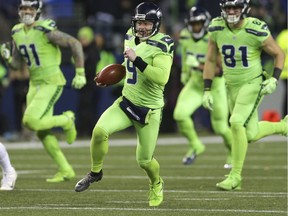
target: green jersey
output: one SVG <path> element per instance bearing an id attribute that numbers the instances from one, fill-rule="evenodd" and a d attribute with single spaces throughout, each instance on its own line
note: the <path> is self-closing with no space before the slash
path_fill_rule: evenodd
<path id="1" fill-rule="evenodd" d="M 163 94 L 165 85 L 168 80 L 172 64 L 173 56 L 174 43 L 170 36 L 160 33 L 153 36 L 145 41 L 138 44 L 135 43 L 135 35 L 134 37 L 130 28 L 125 36 L 124 49 L 131 48 L 135 50 L 136 55 L 141 57 L 148 65 L 142 73 L 137 67 L 134 66 L 132 62 L 127 59 L 126 58 L 123 64 L 126 68 L 126 76 L 122 93 L 123 95 L 136 105 L 150 108 L 154 109 L 163 107 L 164 103 Z M 167 77 L 167 81 L 165 78 L 163 81 L 163 77 Z M 157 59 L 157 63 L 155 63 L 155 59 Z M 164 57 L 163 61 L 160 60 Z M 154 79 L 160 79 L 158 81 Z"/>
<path id="2" fill-rule="evenodd" d="M 205 63 L 206 55 L 208 47 L 208 34 L 207 34 L 202 38 L 199 40 L 194 40 L 191 34 L 186 27 L 180 33 L 180 39 L 179 41 L 181 49 L 181 57 L 182 69 L 182 73 L 190 73 L 194 70 L 195 71 L 190 65 L 190 59 L 196 58 L 196 59 L 200 64 L 204 64 Z"/>
<path id="3" fill-rule="evenodd" d="M 33 83 L 39 83 L 43 82 L 49 84 L 64 85 L 66 81 L 62 73 L 60 68 L 61 58 L 61 52 L 59 47 L 51 43 L 45 34 L 58 28 L 53 20 L 48 19 L 46 20 L 40 20 L 36 21 L 33 27 L 27 31 L 24 28 L 24 24 L 20 23 L 16 25 L 12 28 L 12 37 L 21 55 L 27 64 L 29 69 L 30 75 L 30 81 Z"/>
<path id="4" fill-rule="evenodd" d="M 232 85 L 240 83 L 246 83 L 250 80 L 261 75 L 262 71 L 261 59 L 262 45 L 263 41 L 267 39 L 271 34 L 267 27 L 266 23 L 256 18 L 251 17 L 245 18 L 243 24 L 240 28 L 231 30 L 226 24 L 225 20 L 221 16 L 213 19 L 209 26 L 210 39 L 216 43 L 222 58 L 222 65 L 225 79 L 227 83 Z"/>

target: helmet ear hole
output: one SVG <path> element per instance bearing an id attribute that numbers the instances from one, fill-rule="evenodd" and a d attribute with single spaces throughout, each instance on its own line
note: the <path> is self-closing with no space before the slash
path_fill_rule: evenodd
<path id="1" fill-rule="evenodd" d="M 158 33 L 160 28 L 161 23 L 162 13 L 159 7 L 155 4 L 151 2 L 144 2 L 136 6 L 134 14 L 135 15 L 131 17 L 131 24 L 132 32 L 134 36 L 137 36 L 136 22 L 139 21 L 149 21 L 153 23 L 152 32 L 148 37 L 141 39 L 146 39 Z"/>

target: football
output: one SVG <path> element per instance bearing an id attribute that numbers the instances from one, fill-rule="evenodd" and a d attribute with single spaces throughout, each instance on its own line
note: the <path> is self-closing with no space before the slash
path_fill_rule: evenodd
<path id="1" fill-rule="evenodd" d="M 119 82 L 125 77 L 126 71 L 125 67 L 123 65 L 119 64 L 110 64 L 105 67 L 98 73 L 94 79 L 94 80 L 99 87 L 104 87 L 108 86 L 113 85 Z"/>

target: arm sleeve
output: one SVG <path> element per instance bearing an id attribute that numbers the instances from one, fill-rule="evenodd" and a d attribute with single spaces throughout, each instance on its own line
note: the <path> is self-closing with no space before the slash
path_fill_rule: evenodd
<path id="1" fill-rule="evenodd" d="M 164 85 L 168 82 L 171 68 L 172 64 L 172 57 L 168 55 L 156 55 L 153 60 L 152 65 L 147 65 L 147 66 L 143 72 L 146 75 L 148 79 L 160 85 Z"/>

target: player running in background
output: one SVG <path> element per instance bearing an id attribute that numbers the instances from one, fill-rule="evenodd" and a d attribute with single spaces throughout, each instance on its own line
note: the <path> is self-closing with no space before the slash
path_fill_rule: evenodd
<path id="1" fill-rule="evenodd" d="M 53 127 L 62 127 L 66 136 L 66 140 L 69 144 L 73 143 L 76 138 L 77 133 L 74 122 L 74 113 L 68 110 L 61 115 L 53 115 L 54 106 L 61 94 L 66 81 L 60 68 L 61 58 L 61 54 L 59 46 L 64 47 L 69 47 L 75 60 L 76 74 L 72 82 L 72 86 L 77 89 L 82 88 L 86 82 L 83 65 L 84 63 L 82 46 L 75 38 L 58 30 L 54 21 L 49 19 L 45 20 L 39 20 L 42 4 L 41 0 L 21 0 L 19 7 L 19 14 L 21 23 L 14 26 L 12 30 L 13 47 L 12 54 L 6 44 L 1 45 L 1 54 L 11 68 L 17 69 L 24 59 L 29 69 L 30 79 L 29 89 L 27 95 L 27 106 L 23 118 L 23 123 L 25 127 L 37 132 L 37 135 L 43 144 L 45 149 L 58 166 L 58 171 L 54 177 L 47 179 L 47 182 L 60 182 L 71 179 L 75 176 L 75 172 L 65 157 L 59 146 L 56 136 L 50 131 Z"/>
<path id="2" fill-rule="evenodd" d="M 188 151 L 183 159 L 184 165 L 192 164 L 196 157 L 197 156 L 205 151 L 205 147 L 200 140 L 195 129 L 191 116 L 202 104 L 203 91 L 204 87 L 203 78 L 203 71 L 208 45 L 208 37 L 207 30 L 211 17 L 208 11 L 200 7 L 192 7 L 189 12 L 189 16 L 185 21 L 187 27 L 182 30 L 180 34 L 181 59 L 182 63 L 181 81 L 184 86 L 178 97 L 176 106 L 174 112 L 174 118 L 176 121 L 180 131 L 188 140 Z M 222 73 L 219 67 L 217 67 L 217 74 L 213 83 L 212 90 L 212 96 L 218 100 L 214 99 L 213 113 L 211 110 L 211 121 L 214 132 L 223 137 L 224 143 L 227 148 L 227 158 L 224 168 L 231 168 L 231 144 L 232 140 L 231 131 L 228 124 L 228 106 L 224 78 L 222 77 Z"/>
<path id="3" fill-rule="evenodd" d="M 228 98 L 228 102 L 231 115 L 229 120 L 231 125 L 232 135 L 232 162 L 233 166 L 227 178 L 223 181 L 215 185 L 222 190 L 241 190 L 242 171 L 247 151 L 248 143 L 256 141 L 263 137 L 274 134 L 278 134 L 287 135 L 288 131 L 287 120 L 287 116 L 280 122 L 275 123 L 262 121 L 258 122 L 258 114 L 257 109 L 264 95 L 272 93 L 276 88 L 284 63 L 284 54 L 271 35 L 265 22 L 252 17 L 246 18 L 249 8 L 249 0 L 223 0 L 220 4 L 222 12 L 222 17 L 214 18 L 209 26 L 210 36 L 206 61 L 204 69 L 204 85 L 205 91 L 203 99 L 203 104 L 206 108 L 210 109 L 214 108 L 213 98 L 211 93 L 212 79 L 215 77 L 217 53 L 221 53 L 224 76 L 226 83 Z M 264 77 L 262 71 L 261 59 L 260 57 L 262 50 L 274 57 L 274 72 L 272 76 L 268 77 Z"/>
<path id="4" fill-rule="evenodd" d="M 131 27 L 126 34 L 124 44 L 125 49 L 124 54 L 125 60 L 123 64 L 126 68 L 126 76 L 121 97 L 116 100 L 102 115 L 94 128 L 91 141 L 91 172 L 77 183 L 75 187 L 75 191 L 79 192 L 87 189 L 91 183 L 101 180 L 103 173 L 102 171 L 104 158 L 108 151 L 108 139 L 110 135 L 116 132 L 132 126 L 136 129 L 137 137 L 137 141 L 136 158 L 139 165 L 147 174 L 150 181 L 149 202 L 149 206 L 159 206 L 163 200 L 163 186 L 164 182 L 160 176 L 160 168 L 159 164 L 155 158 L 154 153 L 158 137 L 164 103 L 163 96 L 164 87 L 168 81 L 172 64 L 174 43 L 170 36 L 164 34 L 159 32 L 162 14 L 158 6 L 150 2 L 143 2 L 136 7 L 135 14 L 132 18 Z"/>
<path id="5" fill-rule="evenodd" d="M 2 173 L 3 177 L 1 181 L 1 185 L 0 190 L 2 190 L 9 191 L 14 189 L 15 183 L 17 179 L 17 173 L 14 168 L 11 164 L 9 156 L 7 151 L 4 145 L 0 142 L 0 166 L 2 169 Z"/>

